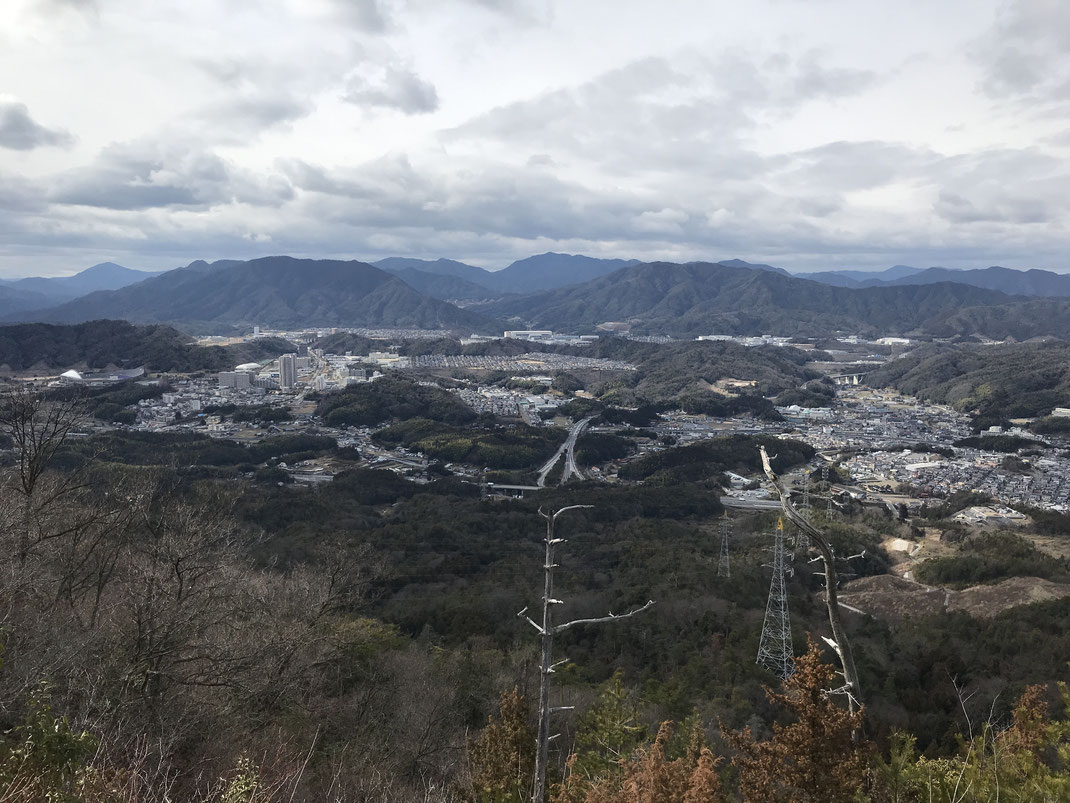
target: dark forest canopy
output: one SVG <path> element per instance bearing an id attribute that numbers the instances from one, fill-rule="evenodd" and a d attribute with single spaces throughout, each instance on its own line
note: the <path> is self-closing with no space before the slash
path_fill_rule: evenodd
<path id="1" fill-rule="evenodd" d="M 754 660 L 769 587 L 768 554 L 776 513 L 733 514 L 731 578 L 717 577 L 723 470 L 756 471 L 759 442 L 777 454 L 780 471 L 813 456 L 810 447 L 786 439 L 720 438 L 632 462 L 643 484 L 583 482 L 534 492 L 519 500 L 486 499 L 477 485 L 451 475 L 416 484 L 395 473 L 354 466 L 317 488 L 286 484 L 272 464 L 314 454 L 340 458 L 333 437 L 281 436 L 246 445 L 187 434 L 122 432 L 74 440 L 59 452 L 39 485 L 27 491 L 12 470 L 0 469 L 7 604 L 0 689 L 0 781 L 36 785 L 20 800 L 250 802 L 253 789 L 283 788 L 281 800 L 524 801 L 523 767 L 538 680 L 536 634 L 515 614 L 542 594 L 544 510 L 586 504 L 563 519 L 554 594 L 564 618 L 598 616 L 657 600 L 641 617 L 559 634 L 554 703 L 577 708 L 555 712 L 551 781 L 561 780 L 573 749 L 596 782 L 642 777 L 617 759 L 656 765 L 658 723 L 674 719 L 693 738 L 663 741 L 663 757 L 696 778 L 698 744 L 709 744 L 726 763 L 706 759 L 703 803 L 720 803 L 709 787 L 719 782 L 731 802 L 763 779 L 743 758 L 791 747 L 772 723 L 814 725 L 771 774 L 789 801 L 805 784 L 823 800 L 854 800 L 866 784 L 877 783 L 902 728 L 918 741 L 896 754 L 900 775 L 918 783 L 934 773 L 916 753 L 952 762 L 963 755 L 962 697 L 998 722 L 1049 723 L 1048 708 L 1035 703 L 1027 720 L 1015 712 L 1027 684 L 1065 679 L 1070 643 L 1070 600 L 1022 606 L 988 619 L 945 613 L 895 623 L 853 613 L 848 623 L 866 697 L 866 741 L 855 745 L 846 729 L 823 733 L 817 724 L 842 721 L 840 701 L 824 693 L 836 676 L 815 649 L 799 662 L 801 676 L 820 678 L 787 708 L 762 690 L 783 687 Z M 864 576 L 888 571 L 882 542 L 912 533 L 882 512 L 852 509 L 826 527 L 832 544 Z M 975 541 L 952 555 L 960 561 L 931 567 L 952 583 L 1042 568 L 1044 556 L 1020 541 Z M 820 578 L 802 553 L 787 584 L 794 652 L 806 653 L 806 634 L 828 635 Z M 542 430 L 409 420 L 380 432 L 380 437 L 464 439 L 552 436 Z M 406 414 L 401 401 L 450 415 L 424 386 L 380 380 L 390 392 L 380 397 L 340 394 L 369 416 Z M 489 724 L 500 722 L 498 701 L 515 690 L 516 754 Z M 630 745 L 620 756 L 590 748 L 604 743 L 598 722 L 624 725 Z M 492 781 L 496 754 L 518 794 L 491 796 L 476 778 Z M 852 751 L 852 775 L 806 779 L 809 766 L 835 767 L 844 750 Z M 1049 766 L 1023 747 L 1022 760 L 1032 782 Z M 588 439 L 582 448 L 619 454 L 617 439 Z M 143 783 L 137 797 L 110 794 L 120 782 Z M 1048 517 L 1043 532 L 1066 533 L 1066 518 Z M 1065 731 L 1053 743 L 1033 741 L 1047 761 Z M 1004 792 L 1019 775 L 1001 776 Z"/>
<path id="2" fill-rule="evenodd" d="M 869 373 L 866 378 L 867 384 L 879 387 L 893 387 L 901 392 L 939 403 L 948 404 L 963 412 L 971 412 L 984 417 L 1005 419 L 1048 415 L 1054 407 L 1070 406 L 1070 343 L 1063 341 L 988 346 L 972 345 L 926 345 Z"/>
<path id="3" fill-rule="evenodd" d="M 584 375 L 584 386 L 608 403 L 635 407 L 644 404 L 670 404 L 683 398 L 712 393 L 710 386 L 721 380 L 730 379 L 753 384 L 740 389 L 744 394 L 773 396 L 819 378 L 818 372 L 804 367 L 813 356 L 796 348 L 770 346 L 748 347 L 728 341 L 685 341 L 660 344 L 639 342 L 607 335 L 587 347 L 560 346 L 512 339 L 506 339 L 463 345 L 457 339 L 411 340 L 397 343 L 399 353 L 405 355 L 469 355 L 514 356 L 529 352 L 552 353 L 617 360 L 635 365 L 636 371 L 610 373 L 609 379 L 596 371 Z M 382 347 L 382 341 L 375 341 L 356 335 L 340 333 L 320 340 L 316 345 L 328 352 L 362 354 Z M 732 394 L 727 390 L 716 394 L 724 398 Z"/>
<path id="4" fill-rule="evenodd" d="M 979 334 L 1000 339 L 1008 337 L 1025 338 L 1041 335 L 1066 336 L 1070 331 L 1070 301 L 1063 299 L 1032 299 L 950 282 L 923 285 L 856 288 L 836 287 L 767 270 L 754 270 L 712 263 L 650 263 L 627 268 L 583 284 L 489 303 L 479 309 L 500 318 L 514 317 L 538 328 L 588 331 L 606 321 L 627 322 L 637 332 L 680 335 L 731 334 L 829 335 L 841 332 L 869 335 L 918 334 L 946 336 Z"/>
<path id="5" fill-rule="evenodd" d="M 763 445 L 776 454 L 772 465 L 779 472 L 810 459 L 816 453 L 812 447 L 802 442 L 765 436 L 727 436 L 705 440 L 688 446 L 668 449 L 645 456 L 622 467 L 619 473 L 623 479 L 654 481 L 662 483 L 695 481 L 717 476 L 726 471 L 748 474 L 761 471 L 758 448 Z"/>
<path id="6" fill-rule="evenodd" d="M 411 379 L 395 375 L 389 375 L 372 382 L 356 384 L 341 391 L 324 396 L 317 405 L 316 412 L 330 426 L 352 426 L 365 427 L 378 425 L 391 420 L 428 419 L 447 424 L 464 424 L 476 420 L 476 414 L 455 395 L 436 387 L 419 384 Z"/>
<path id="7" fill-rule="evenodd" d="M 415 418 L 379 430 L 374 436 L 377 442 L 391 446 L 403 446 L 443 462 L 462 462 L 478 467 L 508 470 L 536 468 L 553 454 L 565 438 L 564 431 L 558 428 L 535 428 L 524 425 L 508 427 L 457 427 L 430 420 Z"/>
<path id="8" fill-rule="evenodd" d="M 277 338 L 264 338 L 232 346 L 197 346 L 192 339 L 169 326 L 159 325 L 138 326 L 121 320 L 96 320 L 85 323 L 68 325 L 31 323 L 0 326 L 0 364 L 15 372 L 38 368 L 57 371 L 77 366 L 93 369 L 144 367 L 148 370 L 163 372 L 224 371 L 244 362 L 260 360 L 294 350 L 293 344 Z"/>

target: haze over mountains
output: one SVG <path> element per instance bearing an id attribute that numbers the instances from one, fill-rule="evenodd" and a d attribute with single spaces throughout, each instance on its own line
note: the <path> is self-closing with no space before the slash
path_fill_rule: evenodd
<path id="1" fill-rule="evenodd" d="M 567 285 L 578 284 L 607 275 L 621 268 L 639 264 L 639 260 L 605 259 L 549 252 L 516 261 L 502 270 L 492 271 L 443 258 L 435 261 L 412 259 L 390 258 L 373 263 L 378 267 L 401 275 L 403 271 L 411 277 L 413 271 L 442 276 L 452 276 L 484 288 L 488 295 L 537 292 Z"/>
<path id="2" fill-rule="evenodd" d="M 111 317 L 144 323 L 168 322 L 209 331 L 259 324 L 266 327 L 347 326 L 442 329 L 481 332 L 530 327 L 587 332 L 608 321 L 625 322 L 636 332 L 692 336 L 702 334 L 747 334 L 824 335 L 836 332 L 1013 338 L 1070 334 L 1070 295 L 1070 276 L 1040 270 L 1020 271 L 997 267 L 976 270 L 922 269 L 899 265 L 881 272 L 843 271 L 794 275 L 778 267 L 735 259 L 714 263 L 645 263 L 549 253 L 518 261 L 495 272 L 453 260 L 384 259 L 374 263 L 270 257 L 253 260 L 200 261 L 157 275 L 105 262 L 71 277 L 0 282 L 0 318 L 66 323 Z"/>
<path id="3" fill-rule="evenodd" d="M 419 293 L 399 278 L 362 262 L 329 260 L 303 260 L 285 256 L 263 258 L 246 262 L 223 261 L 214 263 L 196 262 L 188 266 L 117 290 L 99 291 L 33 315 L 47 322 L 72 323 L 101 318 L 119 318 L 141 323 L 171 322 L 219 326 L 260 324 L 294 329 L 306 326 L 389 326 L 432 329 L 461 328 L 485 331 L 490 322 L 481 316 Z"/>
<path id="4" fill-rule="evenodd" d="M 634 331 L 691 336 L 710 333 L 741 334 L 777 333 L 786 335 L 827 334 L 838 331 L 853 331 L 861 334 L 926 332 L 965 308 L 1013 305 L 1017 299 L 1002 293 L 955 283 L 865 288 L 843 288 L 793 277 L 769 270 L 753 270 L 712 263 L 649 263 L 625 269 L 577 287 L 563 288 L 485 305 L 479 309 L 497 317 L 522 320 L 532 327 L 570 330 L 588 328 L 607 321 L 630 322 Z"/>

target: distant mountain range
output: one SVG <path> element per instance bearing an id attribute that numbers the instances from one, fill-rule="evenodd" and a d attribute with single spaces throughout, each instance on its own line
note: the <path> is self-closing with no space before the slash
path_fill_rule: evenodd
<path id="1" fill-rule="evenodd" d="M 981 269 L 969 269 L 965 270 L 934 267 L 923 269 L 904 266 L 896 266 L 885 271 L 875 272 L 851 271 L 838 271 L 796 274 L 797 278 L 804 278 L 832 285 L 857 288 L 864 287 L 931 284 L 943 282 L 951 282 L 1000 291 L 1012 295 L 1021 295 L 1043 297 L 1070 297 L 1070 275 L 1035 269 L 1021 271 L 998 266 Z"/>
<path id="2" fill-rule="evenodd" d="M 143 366 L 153 371 L 229 370 L 240 363 L 272 357 L 295 348 L 294 344 L 279 339 L 261 338 L 232 346 L 197 346 L 189 336 L 163 325 L 136 326 L 124 321 L 98 320 L 74 325 L 56 325 L 33 323 L 0 326 L 0 372 L 34 370 L 57 373 L 66 368 L 133 368 Z"/>
<path id="3" fill-rule="evenodd" d="M 429 287 L 435 287 L 429 281 L 413 272 L 457 278 L 483 289 L 485 298 L 509 294 L 529 293 L 582 283 L 611 273 L 621 268 L 639 264 L 639 260 L 601 259 L 584 256 L 549 252 L 516 261 L 502 270 L 492 271 L 447 259 L 429 260 L 388 258 L 372 264 L 401 276 L 415 288 L 425 292 L 413 282 Z M 459 288 L 465 295 L 456 295 L 452 298 L 475 298 L 471 288 Z"/>
<path id="4" fill-rule="evenodd" d="M 917 274 L 922 273 L 924 269 L 901 265 L 897 265 L 881 271 L 840 270 L 832 271 L 792 274 L 797 278 L 807 279 L 837 286 L 852 287 L 872 286 L 884 282 L 906 279 Z"/>
<path id="5" fill-rule="evenodd" d="M 650 263 L 624 269 L 577 287 L 568 287 L 487 304 L 477 308 L 489 315 L 538 328 L 584 330 L 609 321 L 629 323 L 635 331 L 683 335 L 776 333 L 785 335 L 828 334 L 838 331 L 873 334 L 923 332 L 934 326 L 947 327 L 947 321 L 965 309 L 1012 306 L 1020 300 L 1003 293 L 954 283 L 863 288 L 844 288 L 792 277 L 778 271 L 743 269 L 716 263 Z"/>
<path id="6" fill-rule="evenodd" d="M 32 302 L 38 307 L 65 302 L 95 291 L 118 289 L 154 276 L 159 273 L 132 269 L 110 262 L 105 262 L 93 266 L 71 276 L 61 277 L 33 277 L 14 280 L 0 280 L 0 292 L 7 289 L 32 297 Z"/>
<path id="7" fill-rule="evenodd" d="M 173 323 L 209 331 L 258 324 L 269 327 L 337 326 L 402 327 L 488 332 L 528 327 L 587 332 L 608 321 L 627 323 L 634 331 L 682 335 L 774 333 L 788 335 L 826 335 L 834 332 L 1028 338 L 1043 335 L 1070 336 L 1070 289 L 1070 276 L 1040 270 L 1018 271 L 995 267 L 980 270 L 922 269 L 899 265 L 880 272 L 847 271 L 794 275 L 778 267 L 732 259 L 716 263 L 645 263 L 549 253 L 520 260 L 497 272 L 453 260 L 383 259 L 374 265 L 356 261 L 297 259 L 283 256 L 249 260 L 198 261 L 167 273 L 153 274 L 105 262 L 71 277 L 0 282 L 0 320 L 70 323 L 103 318 L 124 319 L 141 323 Z"/>
<path id="8" fill-rule="evenodd" d="M 56 323 L 72 323 L 103 318 L 123 319 L 140 323 L 172 322 L 203 327 L 259 324 L 272 327 L 297 328 L 308 326 L 379 326 L 482 331 L 497 328 L 485 317 L 419 293 L 398 277 L 367 264 L 355 261 L 311 260 L 280 256 L 241 262 L 230 260 L 211 264 L 201 261 L 119 289 L 99 291 L 25 317 Z"/>

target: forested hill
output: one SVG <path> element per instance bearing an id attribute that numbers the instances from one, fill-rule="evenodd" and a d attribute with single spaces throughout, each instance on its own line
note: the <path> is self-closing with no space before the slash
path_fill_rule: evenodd
<path id="1" fill-rule="evenodd" d="M 753 334 L 824 334 L 840 331 L 868 334 L 910 333 L 948 330 L 948 320 L 964 309 L 971 315 L 957 319 L 959 328 L 979 327 L 977 331 L 1018 331 L 1018 327 L 1046 327 L 1044 322 L 1021 320 L 1033 311 L 1028 300 L 991 290 L 946 282 L 930 285 L 852 289 L 789 277 L 772 271 L 755 270 L 708 263 L 649 263 L 621 270 L 578 286 L 568 287 L 485 305 L 482 309 L 489 314 L 522 320 L 533 326 L 558 329 L 588 329 L 607 321 L 631 322 L 634 331 L 689 335 L 708 333 Z M 1052 331 L 1070 324 L 1070 305 L 1063 301 L 1069 312 L 1048 319 Z M 986 316 L 988 307 L 999 309 Z"/>
<path id="2" fill-rule="evenodd" d="M 1070 275 L 1035 269 L 1022 271 L 996 266 L 982 269 L 958 270 L 936 267 L 929 268 L 911 275 L 874 283 L 886 285 L 929 284 L 948 281 L 1001 291 L 1010 294 L 1046 297 L 1070 297 Z"/>
<path id="3" fill-rule="evenodd" d="M 40 293 L 23 289 L 6 284 L 0 284 L 0 316 L 10 315 L 26 310 L 45 306 L 49 303 L 49 299 Z"/>
<path id="4" fill-rule="evenodd" d="M 495 332 L 499 327 L 482 316 L 421 294 L 394 275 L 357 261 L 311 260 L 280 256 L 240 262 L 197 263 L 118 290 L 96 292 L 68 303 L 33 314 L 36 319 L 63 324 L 108 317 L 146 323 L 169 322 L 193 324 L 206 327 L 236 324 L 301 328 L 309 326 L 375 326 Z"/>
<path id="5" fill-rule="evenodd" d="M 1029 417 L 1047 415 L 1055 407 L 1070 406 L 1070 343 L 1061 341 L 995 346 L 962 345 L 958 346 L 932 345 L 919 348 L 903 358 L 889 362 L 866 376 L 867 384 L 880 387 L 893 387 L 903 392 L 940 403 L 949 404 L 965 412 L 975 411 L 981 416 L 1001 418 Z"/>
<path id="6" fill-rule="evenodd" d="M 20 324 L 0 327 L 0 371 L 20 371 L 38 369 L 57 372 L 71 368 L 104 368 L 110 366 L 125 368 L 145 366 L 150 371 L 230 370 L 239 363 L 271 357 L 295 349 L 293 344 L 280 339 L 266 338 L 230 347 L 203 347 L 195 345 L 189 337 L 168 326 L 157 325 L 137 326 L 124 321 L 99 320 L 76 325 Z"/>

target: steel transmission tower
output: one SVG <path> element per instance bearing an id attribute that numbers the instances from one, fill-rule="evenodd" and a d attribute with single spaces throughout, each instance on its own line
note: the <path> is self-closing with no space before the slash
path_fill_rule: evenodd
<path id="1" fill-rule="evenodd" d="M 811 480 L 812 470 L 807 469 L 804 476 L 804 482 L 803 501 L 800 510 L 803 517 L 809 522 L 812 518 L 811 493 Z M 795 534 L 795 543 L 797 548 L 804 551 L 808 550 L 810 546 L 809 536 L 804 532 L 800 530 Z"/>
<path id="2" fill-rule="evenodd" d="M 829 472 L 828 465 L 826 464 L 822 466 L 822 480 L 826 487 L 827 500 L 826 507 L 826 518 L 831 520 L 834 508 L 833 505 L 831 485 L 829 483 Z"/>
<path id="3" fill-rule="evenodd" d="M 731 523 L 726 510 L 723 517 L 721 546 L 717 574 L 718 578 L 730 578 L 730 567 L 729 544 L 731 529 Z"/>
<path id="4" fill-rule="evenodd" d="M 763 666 L 784 679 L 791 675 L 794 668 L 792 643 L 785 580 L 786 575 L 793 571 L 789 564 L 791 557 L 785 548 L 784 540 L 783 519 L 779 518 L 777 525 L 774 542 L 772 564 L 766 564 L 772 567 L 772 576 L 756 663 Z"/>

